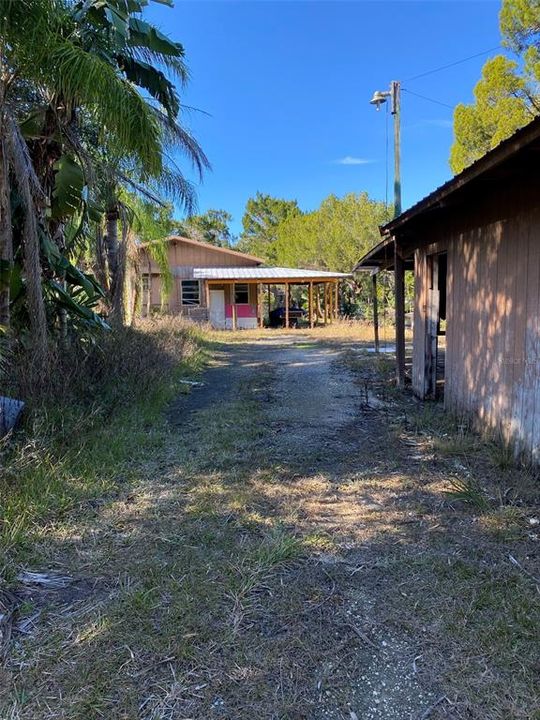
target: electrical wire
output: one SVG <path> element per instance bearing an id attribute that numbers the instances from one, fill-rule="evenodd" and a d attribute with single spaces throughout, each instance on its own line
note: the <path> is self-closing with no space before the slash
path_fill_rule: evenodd
<path id="1" fill-rule="evenodd" d="M 411 82 L 416 80 L 441 71 L 451 68 L 468 61 L 482 56 L 487 54 L 503 48 L 500 44 L 496 46 L 467 57 L 442 66 L 433 69 L 419 74 L 407 79 L 403 82 Z"/>
<path id="2" fill-rule="evenodd" d="M 422 99 L 444 107 L 454 110 L 454 106 L 418 93 L 416 93 L 406 88 L 401 87 L 402 91 Z"/>

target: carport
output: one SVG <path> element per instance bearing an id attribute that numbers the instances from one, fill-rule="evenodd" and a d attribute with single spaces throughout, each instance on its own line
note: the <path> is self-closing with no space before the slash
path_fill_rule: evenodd
<path id="1" fill-rule="evenodd" d="M 208 267 L 193 269 L 193 278 L 202 282 L 204 286 L 210 322 L 215 326 L 229 329 L 263 327 L 265 319 L 265 304 L 269 314 L 273 301 L 276 305 L 276 296 L 282 298 L 284 313 L 284 326 L 291 327 L 291 290 L 299 285 L 307 289 L 307 318 L 310 329 L 319 324 L 328 324 L 337 318 L 339 310 L 339 288 L 340 282 L 350 276 L 344 273 L 277 267 Z M 271 292 L 276 288 L 281 288 L 281 293 Z"/>

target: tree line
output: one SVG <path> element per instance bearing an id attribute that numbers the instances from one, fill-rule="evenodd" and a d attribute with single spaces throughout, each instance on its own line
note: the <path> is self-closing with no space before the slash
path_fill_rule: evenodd
<path id="1" fill-rule="evenodd" d="M 248 200 L 242 220 L 242 232 L 235 238 L 230 228 L 233 217 L 225 210 L 212 210 L 181 222 L 170 221 L 170 227 L 180 234 L 257 256 L 269 265 L 298 266 L 306 268 L 349 272 L 361 256 L 380 240 L 380 227 L 391 218 L 391 212 L 384 202 L 371 199 L 366 192 L 348 194 L 340 198 L 334 195 L 326 197 L 317 209 L 310 211 L 303 211 L 296 200 L 278 198 L 259 192 Z"/>

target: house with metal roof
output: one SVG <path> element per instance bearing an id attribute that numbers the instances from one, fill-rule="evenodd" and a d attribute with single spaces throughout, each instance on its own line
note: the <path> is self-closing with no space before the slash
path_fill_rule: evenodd
<path id="1" fill-rule="evenodd" d="M 281 324 L 288 328 L 301 315 L 311 328 L 318 323 L 328 323 L 338 316 L 339 282 L 349 276 L 342 273 L 334 273 L 320 270 L 264 266 L 264 260 L 247 254 L 178 236 L 168 238 L 168 261 L 173 280 L 171 292 L 165 295 L 163 291 L 163 277 L 159 266 L 144 246 L 140 248 L 140 264 L 142 276 L 142 314 L 149 315 L 154 311 L 164 311 L 187 316 L 196 321 L 209 322 L 215 327 L 224 329 L 253 328 L 269 324 L 271 316 L 279 315 Z M 306 307 L 299 307 L 299 297 Z"/>
<path id="2" fill-rule="evenodd" d="M 380 271 L 391 270 L 395 273 L 396 327 L 396 365 L 398 385 L 409 379 L 418 398 L 433 398 L 442 390 L 445 404 L 455 415 L 473 418 L 477 425 L 494 433 L 513 445 L 517 453 L 540 461 L 540 121 L 539 117 L 507 139 L 469 167 L 383 227 L 382 241 L 359 261 L 355 271 L 370 271 L 375 279 Z M 412 364 L 406 377 L 404 322 L 404 274 L 409 270 L 414 272 L 415 286 Z"/>

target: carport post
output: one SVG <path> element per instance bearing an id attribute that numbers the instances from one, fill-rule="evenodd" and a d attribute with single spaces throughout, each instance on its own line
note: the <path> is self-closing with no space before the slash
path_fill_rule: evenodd
<path id="1" fill-rule="evenodd" d="M 328 321 L 331 325 L 333 321 L 334 315 L 334 302 L 332 292 L 332 283 L 326 283 L 326 296 L 328 304 Z"/>
<path id="2" fill-rule="evenodd" d="M 289 314 L 290 294 L 290 289 L 289 284 L 287 281 L 285 284 L 285 328 L 289 328 Z"/>
<path id="3" fill-rule="evenodd" d="M 232 284 L 232 296 L 231 300 L 232 310 L 232 328 L 235 332 L 237 328 L 237 312 L 235 300 L 236 296 L 236 284 L 234 281 Z"/>
<path id="4" fill-rule="evenodd" d="M 210 297 L 210 289 L 208 280 L 205 280 L 201 282 L 205 283 L 204 284 L 204 291 L 205 301 L 207 313 L 207 319 L 209 320 Z"/>
<path id="5" fill-rule="evenodd" d="M 377 290 L 377 275 L 375 271 L 371 276 L 372 286 L 372 293 L 373 313 L 374 335 L 374 340 L 375 352 L 378 354 L 380 350 L 379 337 L 378 303 Z"/>
<path id="6" fill-rule="evenodd" d="M 332 324 L 333 309 L 332 292 L 332 285 L 329 283 L 327 283 L 326 288 L 326 296 L 328 307 L 328 318 L 329 324 Z"/>
<path id="7" fill-rule="evenodd" d="M 339 314 L 339 281 L 336 281 L 335 284 L 335 319 L 338 320 Z"/>
<path id="8" fill-rule="evenodd" d="M 258 283 L 256 284 L 257 304 L 258 325 L 261 329 L 264 325 L 263 320 L 263 302 L 262 285 Z"/>
<path id="9" fill-rule="evenodd" d="M 310 281 L 309 284 L 308 310 L 309 316 L 309 326 L 311 330 L 314 326 L 313 317 L 313 281 Z"/>
<path id="10" fill-rule="evenodd" d="M 394 238 L 394 263 L 395 285 L 395 326 L 396 348 L 396 379 L 398 388 L 403 388 L 405 385 L 405 298 L 404 275 L 404 262 L 401 253 L 401 249 Z"/>
<path id="11" fill-rule="evenodd" d="M 326 282 L 323 282 L 323 288 L 324 310 L 324 325 L 326 326 L 328 323 L 328 286 Z"/>
<path id="12" fill-rule="evenodd" d="M 268 310 L 268 323 L 270 327 L 270 321 L 271 301 L 271 286 L 272 285 L 268 284 L 267 289 Z"/>

